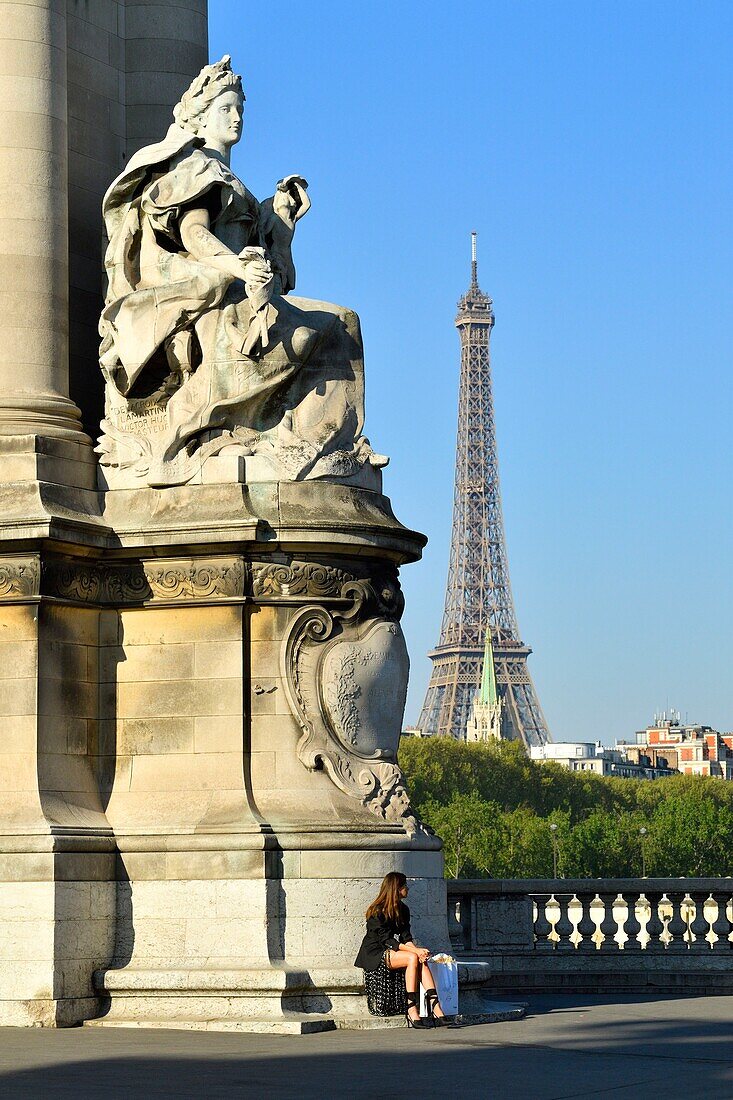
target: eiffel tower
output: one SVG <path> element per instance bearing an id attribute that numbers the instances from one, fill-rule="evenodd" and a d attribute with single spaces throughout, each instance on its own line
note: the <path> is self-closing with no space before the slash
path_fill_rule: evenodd
<path id="1" fill-rule="evenodd" d="M 493 652 L 496 687 L 503 704 L 502 735 L 522 742 L 526 748 L 549 741 L 548 729 L 528 670 L 527 659 L 532 650 L 520 640 L 510 584 L 501 503 L 493 404 L 489 344 L 494 318 L 492 299 L 479 288 L 477 273 L 476 235 L 472 234 L 471 286 L 459 301 L 456 321 L 461 343 L 461 364 L 452 535 L 445 604 L 439 643 L 429 655 L 434 665 L 418 725 L 423 735 L 448 735 L 465 740 L 473 703 L 482 678 L 484 651 Z"/>

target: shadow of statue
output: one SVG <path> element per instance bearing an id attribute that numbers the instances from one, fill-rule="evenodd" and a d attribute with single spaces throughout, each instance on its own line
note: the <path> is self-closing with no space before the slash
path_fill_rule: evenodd
<path id="1" fill-rule="evenodd" d="M 93 748 L 100 798 L 103 809 L 107 811 L 121 768 L 127 766 L 118 752 L 117 722 L 117 685 L 119 678 L 119 667 L 126 659 L 124 644 L 124 629 L 119 612 L 115 609 L 105 609 L 100 612 L 99 683 L 99 703 L 96 740 Z M 122 853 L 117 849 L 114 861 L 115 903 L 113 913 L 114 926 L 111 955 L 106 966 L 98 968 L 94 976 L 94 984 L 101 1001 L 101 1016 L 109 1012 L 110 998 L 105 992 L 104 979 L 108 971 L 126 966 L 132 958 L 135 943 L 132 886 Z"/>

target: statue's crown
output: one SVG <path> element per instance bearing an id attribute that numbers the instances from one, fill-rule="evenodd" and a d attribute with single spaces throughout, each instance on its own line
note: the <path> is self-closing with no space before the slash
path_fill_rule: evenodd
<path id="1" fill-rule="evenodd" d="M 208 107 L 214 98 L 229 88 L 235 88 L 244 98 L 241 77 L 232 71 L 230 55 L 226 55 L 220 60 L 204 67 L 192 82 L 173 111 L 174 119 L 180 126 L 185 127 Z"/>

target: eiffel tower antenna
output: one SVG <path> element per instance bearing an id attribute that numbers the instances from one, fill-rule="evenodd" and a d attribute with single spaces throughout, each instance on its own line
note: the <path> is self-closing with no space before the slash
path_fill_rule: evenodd
<path id="1" fill-rule="evenodd" d="M 504 703 L 506 735 L 530 747 L 550 740 L 547 727 L 526 663 L 531 650 L 520 639 L 510 584 L 501 501 L 493 403 L 489 343 L 494 320 L 492 299 L 479 288 L 477 266 L 477 233 L 471 233 L 471 284 L 459 302 L 456 321 L 461 343 L 461 363 L 452 534 L 444 612 L 438 646 L 429 654 L 433 662 L 432 674 L 418 724 L 424 735 L 450 735 L 458 739 L 465 739 L 474 699 L 481 681 L 485 643 L 488 633 L 493 651 L 497 690 Z"/>

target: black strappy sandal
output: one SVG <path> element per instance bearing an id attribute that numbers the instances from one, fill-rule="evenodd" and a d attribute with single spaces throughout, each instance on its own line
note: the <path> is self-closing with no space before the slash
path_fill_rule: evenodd
<path id="1" fill-rule="evenodd" d="M 454 1017 L 443 1016 L 437 1016 L 435 1012 L 435 1008 L 439 1003 L 437 991 L 434 987 L 425 991 L 426 1007 L 433 1026 L 446 1027 L 454 1028 L 459 1026 Z"/>
<path id="2" fill-rule="evenodd" d="M 432 1025 L 429 1020 L 418 1018 L 416 1021 L 409 1016 L 409 1011 L 411 1007 L 417 1008 L 417 997 L 416 993 L 407 991 L 406 996 L 406 1004 L 407 1006 L 405 1016 L 408 1027 L 420 1029 L 430 1028 Z"/>

